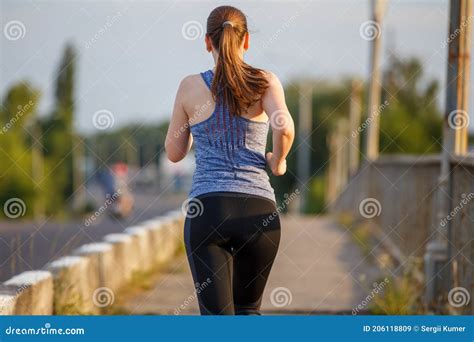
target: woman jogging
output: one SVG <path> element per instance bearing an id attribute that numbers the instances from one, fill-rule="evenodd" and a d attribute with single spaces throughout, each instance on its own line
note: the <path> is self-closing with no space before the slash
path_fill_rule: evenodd
<path id="1" fill-rule="evenodd" d="M 229 6 L 220 6 L 211 12 L 207 21 L 206 48 L 213 56 L 215 67 L 203 73 L 185 77 L 179 87 L 166 140 L 166 152 L 170 161 L 177 162 L 184 158 L 194 141 L 195 146 L 196 168 L 190 193 L 184 231 L 186 251 L 195 286 L 201 315 L 259 315 L 263 292 L 278 249 L 280 238 L 280 222 L 276 211 L 274 191 L 270 184 L 266 166 L 278 177 L 286 172 L 286 157 L 294 140 L 294 124 L 286 106 L 283 89 L 279 80 L 274 74 L 252 67 L 244 62 L 243 55 L 249 47 L 249 35 L 245 16 L 239 9 Z M 267 136 L 271 124 L 273 149 L 265 155 Z"/>

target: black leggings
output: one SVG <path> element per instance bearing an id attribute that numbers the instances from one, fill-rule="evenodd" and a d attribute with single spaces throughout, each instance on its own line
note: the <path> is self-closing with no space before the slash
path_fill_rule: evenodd
<path id="1" fill-rule="evenodd" d="M 230 192 L 219 192 L 199 196 L 190 201 L 184 231 L 186 251 L 194 282 L 201 315 L 260 315 L 260 307 L 265 286 L 278 249 L 280 238 L 280 221 L 273 202 L 262 197 Z"/>

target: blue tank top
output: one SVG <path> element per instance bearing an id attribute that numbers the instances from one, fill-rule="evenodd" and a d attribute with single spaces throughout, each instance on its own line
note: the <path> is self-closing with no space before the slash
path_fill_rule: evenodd
<path id="1" fill-rule="evenodd" d="M 192 186 L 189 196 L 191 198 L 204 194 L 214 192 L 233 192 L 250 194 L 260 196 L 275 202 L 274 191 L 270 184 L 266 168 L 265 152 L 269 123 L 253 121 L 237 115 L 233 115 L 222 105 L 222 101 L 217 99 L 216 108 L 209 118 L 190 127 L 191 132 L 194 140 L 196 168 L 193 177 Z M 209 89 L 212 83 L 213 73 L 211 69 L 200 74 Z"/>

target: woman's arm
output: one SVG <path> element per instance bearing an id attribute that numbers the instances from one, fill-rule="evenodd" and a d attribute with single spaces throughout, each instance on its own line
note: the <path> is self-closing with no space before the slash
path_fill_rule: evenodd
<path id="1" fill-rule="evenodd" d="M 189 86 L 188 77 L 182 80 L 178 89 L 175 101 L 171 120 L 168 129 L 165 144 L 166 153 L 169 160 L 173 162 L 177 162 L 181 160 L 185 157 L 192 145 L 192 136 L 189 128 L 188 117 L 184 109 L 184 103 L 185 95 L 187 90 L 186 87 Z"/>
<path id="2" fill-rule="evenodd" d="M 262 105 L 269 118 L 272 129 L 273 151 L 267 153 L 266 158 L 272 173 L 278 177 L 286 173 L 286 158 L 293 143 L 295 131 L 294 130 L 294 123 L 286 105 L 283 88 L 278 78 L 273 73 L 268 73 L 269 86 L 262 98 Z"/>

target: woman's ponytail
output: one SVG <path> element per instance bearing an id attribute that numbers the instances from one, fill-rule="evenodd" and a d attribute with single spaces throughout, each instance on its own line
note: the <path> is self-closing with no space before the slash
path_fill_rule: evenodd
<path id="1" fill-rule="evenodd" d="M 236 8 L 229 6 L 222 6 L 213 10 L 209 16 L 207 23 L 207 33 L 211 39 L 214 48 L 218 49 L 218 56 L 215 73 L 211 89 L 212 94 L 217 102 L 222 101 L 232 114 L 240 115 L 246 111 L 251 105 L 260 100 L 265 91 L 268 86 L 268 82 L 265 77 L 264 72 L 260 69 L 254 68 L 244 62 L 240 52 L 240 48 L 247 31 L 247 24 L 245 16 L 241 11 Z"/>

